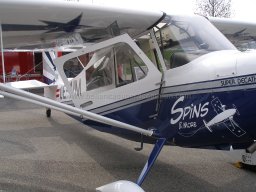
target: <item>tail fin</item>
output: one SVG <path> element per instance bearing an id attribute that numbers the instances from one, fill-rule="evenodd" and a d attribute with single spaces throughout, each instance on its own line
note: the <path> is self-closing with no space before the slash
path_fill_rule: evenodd
<path id="1" fill-rule="evenodd" d="M 49 52 L 43 52 L 43 73 L 44 83 L 48 84 L 49 85 L 55 84 L 57 86 L 53 86 L 44 88 L 44 96 L 51 99 L 55 100 L 60 98 L 60 93 L 59 93 L 62 80 L 61 79 L 57 72 L 56 67 L 53 61 L 56 57 L 54 50 Z"/>
<path id="2" fill-rule="evenodd" d="M 43 52 L 43 71 L 44 83 L 48 84 L 48 85 L 53 83 L 57 81 L 56 68 L 55 64 L 53 63 L 53 59 L 57 58 L 56 57 L 53 51 L 49 52 Z"/>

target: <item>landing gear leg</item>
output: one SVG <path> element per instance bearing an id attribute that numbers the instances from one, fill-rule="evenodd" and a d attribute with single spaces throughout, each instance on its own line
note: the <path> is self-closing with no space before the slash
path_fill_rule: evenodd
<path id="1" fill-rule="evenodd" d="M 145 165 L 136 183 L 137 183 L 137 185 L 141 186 L 145 178 L 149 172 L 157 158 L 161 151 L 166 141 L 166 139 L 164 138 L 160 138 L 162 139 L 158 139 L 148 159 L 148 160 Z"/>
<path id="2" fill-rule="evenodd" d="M 47 108 L 46 111 L 46 115 L 48 118 L 51 117 L 51 109 Z"/>
<path id="3" fill-rule="evenodd" d="M 162 149 L 166 141 L 166 139 L 158 139 L 148 159 L 148 160 L 143 169 L 140 176 L 137 181 L 137 184 L 134 183 L 129 181 L 125 181 L 123 180 L 108 184 L 103 186 L 96 189 L 97 192 L 119 192 L 123 191 L 130 192 L 146 192 L 140 187 L 143 182 L 149 171 L 153 165 L 158 156 Z"/>

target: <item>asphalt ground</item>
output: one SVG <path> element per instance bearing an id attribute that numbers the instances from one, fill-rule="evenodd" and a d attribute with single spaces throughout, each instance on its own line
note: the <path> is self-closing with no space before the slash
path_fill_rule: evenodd
<path id="1" fill-rule="evenodd" d="M 47 118 L 45 114 L 45 109 L 31 104 L 10 99 L 0 99 L 0 191 L 65 191 L 79 192 L 82 191 L 95 191 L 95 188 L 114 181 L 121 180 L 125 180 L 136 181 L 142 169 L 153 146 L 151 145 L 145 145 L 143 151 L 139 152 L 134 150 L 139 144 L 91 129 L 62 113 L 53 111 L 51 118 Z M 210 191 L 212 192 L 221 191 L 225 192 L 256 191 L 256 173 L 246 170 L 236 168 L 233 164 L 236 160 L 226 152 L 196 149 L 188 149 L 177 147 L 166 146 L 162 151 L 157 161 L 142 186 L 146 192 L 184 192 L 190 191 L 205 192 Z"/>

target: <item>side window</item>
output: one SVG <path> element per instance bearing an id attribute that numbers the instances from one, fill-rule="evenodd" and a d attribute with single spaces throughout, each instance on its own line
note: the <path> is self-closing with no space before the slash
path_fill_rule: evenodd
<path id="1" fill-rule="evenodd" d="M 144 78 L 147 74 L 148 70 L 146 66 L 143 62 L 128 45 L 122 44 L 124 45 L 117 48 L 116 49 L 116 85 L 118 86 L 122 86 L 139 80 Z"/>
<path id="2" fill-rule="evenodd" d="M 73 78 L 77 76 L 83 69 L 83 67 L 80 63 L 77 58 L 72 58 L 74 59 L 71 59 L 66 62 L 65 61 L 64 67 L 64 71 L 67 78 Z"/>
<path id="3" fill-rule="evenodd" d="M 86 91 L 98 90 L 100 92 L 112 89 L 129 84 L 144 78 L 147 74 L 148 69 L 144 63 L 132 49 L 128 44 L 124 43 L 118 43 L 113 45 L 87 53 L 83 54 L 71 59 L 67 60 L 63 65 L 65 74 L 67 78 L 70 78 L 71 85 L 73 90 L 80 90 L 81 94 Z M 74 87 L 75 83 L 77 85 Z M 75 82 L 79 82 L 78 84 Z"/>
<path id="4" fill-rule="evenodd" d="M 113 54 L 111 49 L 107 54 L 99 58 L 93 65 L 86 69 L 86 81 L 87 91 L 110 85 L 113 83 L 113 76 L 112 72 L 113 62 Z M 91 60 L 94 58 L 93 55 Z"/>

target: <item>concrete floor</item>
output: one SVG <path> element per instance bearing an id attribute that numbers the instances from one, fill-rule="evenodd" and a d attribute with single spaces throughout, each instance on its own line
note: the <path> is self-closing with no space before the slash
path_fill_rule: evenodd
<path id="1" fill-rule="evenodd" d="M 136 181 L 153 146 L 147 144 L 142 152 L 137 152 L 133 149 L 140 144 L 129 141 L 107 134 L 96 131 L 85 126 L 62 113 L 53 111 L 52 118 L 45 117 L 45 109 L 34 105 L 5 98 L 0 100 L 0 191 L 95 191 L 95 188 L 114 181 L 125 179 L 125 180 Z M 215 191 L 231 192 L 246 191 L 256 191 L 256 173 L 235 168 L 232 164 L 236 161 L 225 152 L 193 149 L 185 149 L 177 147 L 170 147 L 166 146 L 163 150 L 153 168 L 143 184 L 143 189 L 147 192 L 160 192 Z"/>

